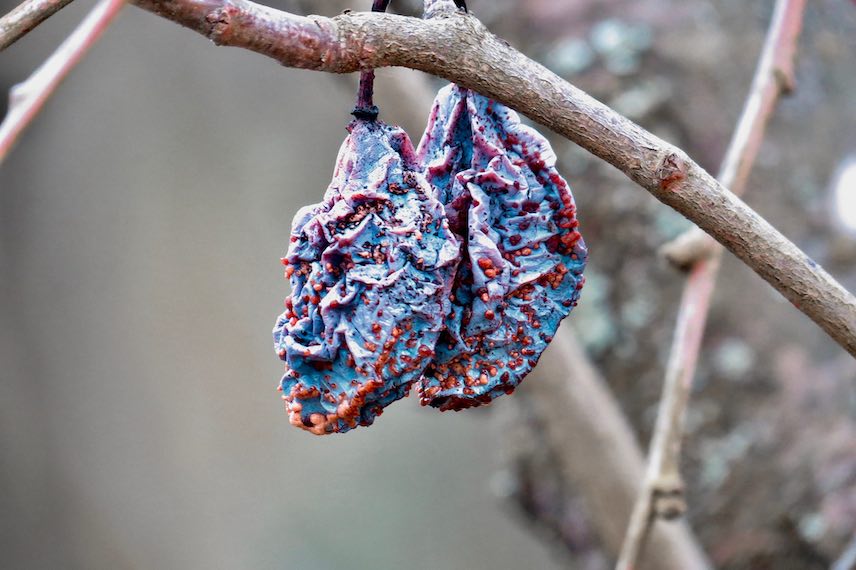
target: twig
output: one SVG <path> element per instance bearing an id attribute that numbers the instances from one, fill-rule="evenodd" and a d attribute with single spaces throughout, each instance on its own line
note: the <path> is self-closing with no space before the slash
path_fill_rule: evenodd
<path id="1" fill-rule="evenodd" d="M 723 249 L 717 246 L 713 255 L 695 260 L 684 287 L 671 351 L 667 366 L 659 411 L 650 446 L 646 479 L 633 510 L 617 568 L 627 570 L 634 568 L 641 554 L 649 528 L 658 517 L 671 518 L 681 515 L 685 509 L 683 498 L 683 484 L 679 467 L 681 442 L 684 429 L 685 414 L 709 308 Z M 743 192 L 769 120 L 781 95 L 794 89 L 794 56 L 805 7 L 806 0 L 778 0 L 749 94 L 721 167 L 718 180 L 738 195 Z"/>
<path id="2" fill-rule="evenodd" d="M 12 87 L 10 92 L 8 113 L 0 126 L 0 164 L 4 160 L 22 132 L 34 119 L 61 82 L 76 65 L 114 19 L 121 7 L 125 4 L 124 0 L 101 0 L 83 21 L 44 63 L 25 81 Z"/>
<path id="3" fill-rule="evenodd" d="M 713 287 L 713 282 L 708 273 L 693 271 L 687 280 L 674 333 L 673 348 L 667 364 L 667 371 L 654 432 L 650 446 L 646 475 L 630 517 L 616 570 L 630 570 L 635 568 L 655 518 L 660 517 L 668 519 L 681 515 L 685 509 L 683 498 L 683 484 L 678 463 L 685 411 L 691 387 L 692 373 L 698 353 L 696 347 L 700 345 L 709 300 Z M 714 272 L 719 263 L 719 258 L 700 262 Z"/>
<path id="4" fill-rule="evenodd" d="M 798 37 L 801 30 L 805 1 L 784 4 L 780 2 L 776 6 L 771 29 L 767 37 L 742 115 L 725 156 L 717 179 L 739 197 L 744 193 L 749 175 L 764 137 L 765 127 L 776 106 L 780 96 L 790 94 L 796 87 L 794 64 Z M 670 262 L 680 268 L 687 268 L 696 261 L 708 257 L 716 251 L 718 245 L 705 233 L 695 226 L 664 246 L 660 251 Z"/>
<path id="5" fill-rule="evenodd" d="M 579 491 L 603 546 L 611 557 L 616 557 L 622 543 L 626 521 L 631 513 L 645 468 L 643 456 L 630 425 L 597 369 L 593 366 L 567 324 L 561 327 L 536 368 L 521 388 L 526 394 L 537 416 L 543 419 L 544 439 L 556 450 L 565 481 Z M 660 570 L 696 570 L 708 568 L 709 564 L 687 525 L 683 522 L 670 525 L 660 525 L 652 534 L 651 567 Z M 530 444 L 540 445 L 546 442 L 537 441 Z"/>
<path id="6" fill-rule="evenodd" d="M 70 0 L 27 0 L 0 19 L 0 51 L 4 50 L 62 8 L 72 1 Z"/>
<path id="7" fill-rule="evenodd" d="M 609 162 L 645 189 L 708 232 L 827 332 L 838 343 L 856 357 L 856 299 L 809 257 L 681 151 L 628 120 L 490 34 L 477 19 L 453 10 L 427 21 L 389 14 L 350 13 L 331 18 L 297 16 L 243 0 L 133 0 L 136 5 L 191 28 L 220 44 L 246 48 L 271 57 L 287 66 L 339 73 L 389 66 L 409 67 L 444 77 L 509 105 Z"/>

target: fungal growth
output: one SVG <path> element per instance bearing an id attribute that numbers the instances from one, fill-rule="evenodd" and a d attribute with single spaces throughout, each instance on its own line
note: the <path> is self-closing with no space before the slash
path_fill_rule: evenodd
<path id="1" fill-rule="evenodd" d="M 453 84 L 439 91 L 417 153 L 430 184 L 436 189 L 451 227 L 461 243 L 461 261 L 454 277 L 450 311 L 432 363 L 426 369 L 419 390 L 422 404 L 445 410 L 458 410 L 487 403 L 503 393 L 510 393 L 533 368 L 563 319 L 577 303 L 584 280 L 582 273 L 588 254 L 578 229 L 575 205 L 569 186 L 555 168 L 556 157 L 547 140 L 535 130 L 522 124 L 516 112 L 483 96 Z"/>

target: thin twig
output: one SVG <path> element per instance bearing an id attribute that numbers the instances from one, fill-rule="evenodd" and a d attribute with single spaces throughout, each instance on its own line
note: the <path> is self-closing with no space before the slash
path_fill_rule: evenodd
<path id="1" fill-rule="evenodd" d="M 0 19 L 0 51 L 4 50 L 62 8 L 71 2 L 71 0 L 27 0 Z"/>
<path id="2" fill-rule="evenodd" d="M 671 352 L 668 360 L 659 412 L 650 446 L 646 479 L 632 513 L 617 569 L 630 570 L 637 564 L 650 527 L 658 517 L 671 518 L 684 512 L 683 485 L 679 467 L 681 443 L 684 427 L 685 414 L 709 308 L 723 249 L 718 247 L 712 256 L 696 260 L 691 269 L 683 291 Z M 718 180 L 738 195 L 743 192 L 770 118 L 781 95 L 794 89 L 794 56 L 807 0 L 777 0 L 765 43 L 745 105 L 722 164 Z"/>
<path id="3" fill-rule="evenodd" d="M 388 14 L 354 12 L 331 18 L 298 16 L 243 0 L 132 0 L 136 5 L 195 30 L 219 44 L 245 48 L 272 57 L 286 66 L 345 74 L 369 67 L 404 66 L 441 76 L 504 103 L 571 140 L 619 169 L 658 199 L 678 211 L 714 237 L 816 323 L 852 355 L 856 356 L 856 299 L 815 262 L 684 153 L 630 121 L 496 38 L 476 19 L 454 9 L 428 21 Z"/>
<path id="4" fill-rule="evenodd" d="M 121 8 L 125 4 L 124 0 L 101 0 L 83 21 L 44 63 L 25 81 L 12 87 L 10 91 L 8 112 L 0 126 L 0 162 L 1 164 L 21 134 L 37 115 L 61 82 L 79 62 L 113 20 Z"/>
<path id="5" fill-rule="evenodd" d="M 629 423 L 601 375 L 591 363 L 569 326 L 565 324 L 559 330 L 537 366 L 522 387 L 543 424 L 545 442 L 556 450 L 565 481 L 580 491 L 594 527 L 608 554 L 612 557 L 618 556 L 626 523 L 640 488 L 640 482 L 645 469 L 643 456 Z M 652 534 L 651 567 L 660 570 L 700 570 L 711 566 L 685 522 L 671 525 L 660 525 Z M 546 443 L 539 441 L 531 444 L 542 445 Z"/>
<path id="6" fill-rule="evenodd" d="M 776 106 L 780 96 L 790 94 L 796 87 L 794 65 L 797 41 L 802 25 L 802 15 L 806 3 L 802 1 L 786 5 L 777 4 L 773 24 L 776 28 L 770 29 L 743 112 L 723 161 L 718 180 L 739 197 L 745 192 L 747 180 L 764 137 L 765 127 Z M 679 268 L 689 268 L 695 261 L 708 257 L 716 251 L 718 244 L 705 233 L 695 226 L 661 248 L 662 255 Z"/>

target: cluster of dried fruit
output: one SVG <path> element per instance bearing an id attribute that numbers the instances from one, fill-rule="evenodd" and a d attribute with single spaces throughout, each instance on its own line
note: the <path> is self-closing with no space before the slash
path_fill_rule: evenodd
<path id="1" fill-rule="evenodd" d="M 317 434 L 345 432 L 359 425 L 370 425 L 388 404 L 407 395 L 412 385 L 417 385 L 422 404 L 450 411 L 486 404 L 503 393 L 510 393 L 532 368 L 579 297 L 586 255 L 569 186 L 555 169 L 555 156 L 548 142 L 533 129 L 521 124 L 516 112 L 467 89 L 452 84 L 439 92 L 417 152 L 402 129 L 384 124 L 362 110 L 349 127 L 349 134 L 340 151 L 333 180 L 320 204 L 301 209 L 295 218 L 289 250 L 283 261 L 293 290 L 274 330 L 275 349 L 287 364 L 281 387 L 291 423 Z"/>

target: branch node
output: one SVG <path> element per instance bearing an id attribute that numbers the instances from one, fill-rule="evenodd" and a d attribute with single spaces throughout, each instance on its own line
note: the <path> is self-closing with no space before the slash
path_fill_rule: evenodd
<path id="1" fill-rule="evenodd" d="M 773 74 L 779 89 L 780 94 L 786 96 L 790 95 L 796 90 L 796 84 L 795 77 L 785 69 L 778 67 L 773 70 Z"/>
<path id="2" fill-rule="evenodd" d="M 10 89 L 8 100 L 10 109 L 14 108 L 14 107 L 23 103 L 27 97 L 27 93 L 26 84 L 24 82 L 13 85 Z"/>
<path id="3" fill-rule="evenodd" d="M 661 190 L 675 190 L 674 186 L 685 180 L 687 176 L 688 168 L 686 161 L 675 152 L 669 152 L 661 161 L 656 173 L 658 184 Z"/>
<path id="4" fill-rule="evenodd" d="M 652 511 L 654 516 L 667 520 L 673 520 L 682 516 L 686 511 L 687 507 L 685 499 L 685 487 L 681 476 L 677 473 L 665 474 L 655 482 L 652 491 Z"/>
<path id="5" fill-rule="evenodd" d="M 429 19 L 453 16 L 457 14 L 465 14 L 465 12 L 461 11 L 457 6 L 448 0 L 426 0 L 424 3 L 423 18 L 427 20 Z"/>
<path id="6" fill-rule="evenodd" d="M 227 4 L 209 13 L 205 18 L 210 27 L 206 35 L 215 45 L 222 45 L 228 42 L 230 33 L 232 28 L 232 17 L 238 10 L 231 5 Z"/>

